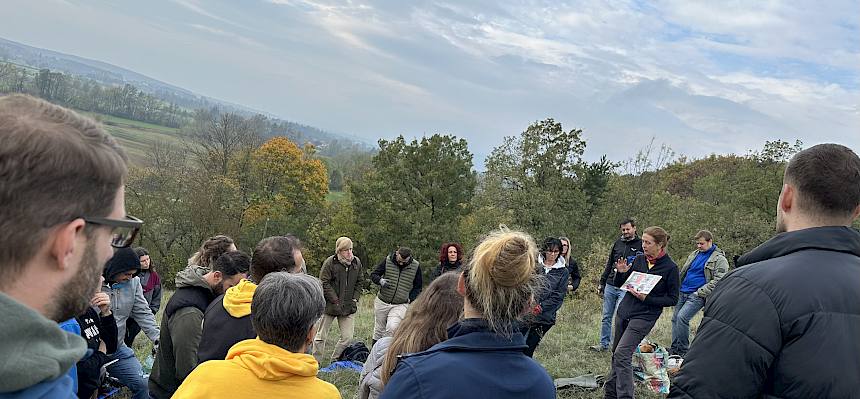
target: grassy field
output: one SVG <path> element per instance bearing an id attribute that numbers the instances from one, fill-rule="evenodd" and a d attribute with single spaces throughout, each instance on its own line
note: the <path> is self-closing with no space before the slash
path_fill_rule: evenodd
<path id="1" fill-rule="evenodd" d="M 589 350 L 588 346 L 598 343 L 601 306 L 600 298 L 595 293 L 580 291 L 567 297 L 563 307 L 558 314 L 557 323 L 542 341 L 535 354 L 535 359 L 542 364 L 553 378 L 573 377 L 587 373 L 608 374 L 611 355 L 607 352 L 597 353 Z M 355 339 L 364 341 L 370 346 L 373 323 L 373 296 L 365 295 L 361 300 L 355 326 Z M 331 373 L 321 373 L 319 377 L 339 387 L 343 399 L 351 399 L 356 396 L 358 381 L 358 373 L 345 371 Z M 671 343 L 671 308 L 667 308 L 648 338 L 667 348 Z M 558 392 L 558 398 L 603 398 L 602 390 L 567 389 Z M 151 349 L 151 343 L 141 333 L 137 338 L 134 348 L 139 358 L 144 359 Z M 328 337 L 327 349 L 332 351 L 338 336 L 336 322 L 333 326 Z M 642 398 L 659 398 L 663 396 L 651 393 L 638 384 L 636 395 Z M 701 311 L 691 323 L 691 330 L 695 331 L 702 317 Z M 164 294 L 163 305 L 167 303 L 170 293 Z M 161 319 L 161 311 L 156 318 Z"/>
<path id="2" fill-rule="evenodd" d="M 179 129 L 152 124 L 101 114 L 89 113 L 84 113 L 89 116 L 99 120 L 107 131 L 120 143 L 127 152 L 130 158 L 132 164 L 140 165 L 144 163 L 147 153 L 153 143 L 160 142 L 165 142 L 180 145 L 182 136 Z"/>

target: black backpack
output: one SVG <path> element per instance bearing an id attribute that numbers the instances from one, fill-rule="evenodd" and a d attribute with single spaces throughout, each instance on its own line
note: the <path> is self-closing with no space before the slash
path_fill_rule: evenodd
<path id="1" fill-rule="evenodd" d="M 357 341 L 348 346 L 344 349 L 340 355 L 337 360 L 340 361 L 352 361 L 364 363 L 367 359 L 369 357 L 370 351 L 364 343 L 365 342 Z"/>

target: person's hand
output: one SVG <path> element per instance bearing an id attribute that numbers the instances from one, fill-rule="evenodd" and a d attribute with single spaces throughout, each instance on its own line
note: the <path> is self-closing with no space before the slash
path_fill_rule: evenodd
<path id="1" fill-rule="evenodd" d="M 387 284 L 387 280 L 384 278 L 382 278 L 378 281 L 380 282 L 380 286 L 385 286 Z"/>
<path id="2" fill-rule="evenodd" d="M 599 296 L 603 297 L 604 295 L 605 286 L 602 285 L 597 288 L 597 292 Z"/>
<path id="3" fill-rule="evenodd" d="M 111 314 L 111 310 L 110 305 L 111 305 L 110 298 L 108 294 L 103 292 L 97 292 L 91 300 L 91 305 L 99 308 L 101 316 L 107 316 Z"/>
<path id="4" fill-rule="evenodd" d="M 538 315 L 542 313 L 542 308 L 540 304 L 538 303 L 537 305 L 536 303 L 532 310 L 533 315 Z"/>
<path id="5" fill-rule="evenodd" d="M 639 292 L 633 287 L 632 286 L 628 286 L 628 293 L 629 293 L 641 301 L 644 301 L 647 295 Z"/>
<path id="6" fill-rule="evenodd" d="M 622 257 L 617 260 L 615 266 L 616 270 L 621 273 L 625 273 L 630 269 L 630 265 L 627 263 L 626 259 Z"/>

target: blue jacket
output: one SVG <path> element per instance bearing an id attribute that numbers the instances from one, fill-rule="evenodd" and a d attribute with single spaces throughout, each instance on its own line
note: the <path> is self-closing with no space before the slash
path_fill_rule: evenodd
<path id="1" fill-rule="evenodd" d="M 567 293 L 567 287 L 570 273 L 566 266 L 564 259 L 559 257 L 557 263 L 550 268 L 543 267 L 543 257 L 539 256 L 538 262 L 539 272 L 544 276 L 542 289 L 539 295 L 538 302 L 541 306 L 542 312 L 534 318 L 533 322 L 543 324 L 554 325 L 556 321 L 556 314 L 563 304 L 564 299 Z"/>
<path id="2" fill-rule="evenodd" d="M 40 383 L 15 392 L 0 393 L 0 399 L 77 399 L 77 395 L 73 392 L 73 380 L 70 375 L 66 374 L 58 378 Z"/>
<path id="3" fill-rule="evenodd" d="M 523 350 L 527 348 L 524 337 L 514 330 L 510 339 L 489 330 L 485 319 L 466 319 L 448 329 L 449 339 L 432 347 L 426 351 L 414 354 L 402 355 L 394 373 L 382 393 L 379 399 L 405 398 L 448 398 L 491 399 L 524 398 L 539 399 L 556 397 L 554 382 L 544 368 L 534 360 L 524 355 Z"/>

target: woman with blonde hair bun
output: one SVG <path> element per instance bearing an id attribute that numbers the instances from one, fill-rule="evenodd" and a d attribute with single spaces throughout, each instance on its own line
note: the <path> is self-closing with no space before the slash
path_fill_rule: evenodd
<path id="1" fill-rule="evenodd" d="M 496 399 L 517 398 L 555 398 L 556 394 L 553 381 L 544 368 L 522 352 L 526 349 L 525 339 L 517 328 L 526 313 L 531 310 L 539 280 L 536 270 L 537 248 L 533 239 L 525 233 L 509 230 L 503 226 L 498 230 L 492 232 L 478 244 L 458 279 L 457 292 L 463 296 L 464 319 L 447 330 L 448 339 L 422 352 L 402 355 L 381 395 L 381 399 L 414 397 L 429 398 L 491 397 Z"/>

